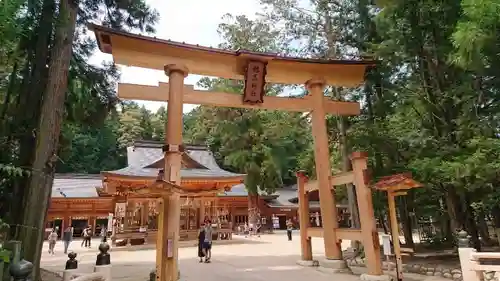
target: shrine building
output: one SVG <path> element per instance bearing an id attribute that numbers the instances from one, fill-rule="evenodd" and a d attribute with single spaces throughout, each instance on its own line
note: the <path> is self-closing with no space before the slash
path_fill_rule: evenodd
<path id="1" fill-rule="evenodd" d="M 46 224 L 47 231 L 58 225 L 60 233 L 69 225 L 74 226 L 74 236 L 79 237 L 86 226 L 91 225 L 94 235 L 99 235 L 102 226 L 108 228 L 108 219 L 113 218 L 113 242 L 125 241 L 125 244 L 135 240 L 156 242 L 157 220 L 156 200 L 145 194 L 138 195 L 126 192 L 130 188 L 146 184 L 155 180 L 164 165 L 163 143 L 150 141 L 136 141 L 133 146 L 127 148 L 127 167 L 114 171 L 104 171 L 97 175 L 67 174 L 56 174 Z M 286 229 L 286 220 L 291 219 L 298 227 L 298 198 L 296 185 L 282 188 L 272 194 L 261 193 L 257 196 L 250 197 L 243 183 L 245 175 L 230 172 L 223 169 L 217 164 L 211 151 L 205 146 L 185 145 L 182 160 L 181 185 L 194 185 L 202 187 L 224 187 L 227 191 L 209 196 L 181 198 L 180 240 L 195 239 L 199 228 L 205 218 L 209 218 L 218 224 L 218 238 L 230 239 L 233 233 L 247 222 L 249 217 L 249 200 L 255 200 L 254 205 L 258 206 L 263 230 L 273 229 L 273 221 L 278 223 L 275 228 Z M 318 191 L 310 193 L 310 216 L 308 220 L 313 224 L 321 224 Z M 345 213 L 347 206 L 338 204 L 339 213 Z"/>

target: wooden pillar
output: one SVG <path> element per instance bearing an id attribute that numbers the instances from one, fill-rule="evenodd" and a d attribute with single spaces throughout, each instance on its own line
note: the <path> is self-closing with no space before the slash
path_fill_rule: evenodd
<path id="1" fill-rule="evenodd" d="M 230 220 L 233 228 L 234 226 L 238 226 L 237 225 L 235 222 L 235 210 L 234 201 L 230 201 Z M 232 227 L 232 232 L 234 230 Z"/>
<path id="2" fill-rule="evenodd" d="M 148 206 L 149 201 L 147 199 L 146 201 L 142 201 L 141 206 L 141 226 L 146 226 L 147 228 L 148 224 L 149 212 Z"/>
<path id="3" fill-rule="evenodd" d="M 181 185 L 181 159 L 182 155 L 180 149 L 182 142 L 182 133 L 183 125 L 182 120 L 184 79 L 188 73 L 186 67 L 175 65 L 165 65 L 165 74 L 169 76 L 169 99 L 167 107 L 167 121 L 165 125 L 165 156 L 164 179 L 178 185 Z M 158 232 L 156 265 L 157 281 L 178 281 L 178 250 L 180 215 L 180 198 L 179 194 L 163 195 L 160 211 Z"/>
<path id="4" fill-rule="evenodd" d="M 205 217 L 205 202 L 206 202 L 204 198 L 200 198 L 200 211 L 199 224 L 200 226 L 203 225 Z"/>
<path id="5" fill-rule="evenodd" d="M 127 198 L 125 205 L 125 209 L 123 221 L 123 230 L 128 229 L 129 225 L 130 215 L 130 207 L 132 203 L 132 201 L 131 201 Z"/>
<path id="6" fill-rule="evenodd" d="M 92 232 L 92 236 L 94 236 L 97 234 L 95 233 L 96 227 L 96 220 L 97 220 L 96 216 L 92 216 L 90 220 L 91 222 L 92 227 L 91 228 Z"/>
<path id="7" fill-rule="evenodd" d="M 367 260 L 368 275 L 382 275 L 382 264 L 380 252 L 380 245 L 378 231 L 377 231 L 375 218 L 372 199 L 372 193 L 370 189 L 367 185 L 368 181 L 367 170 L 367 154 L 360 152 L 353 152 L 351 158 L 354 176 L 354 182 L 356 190 L 359 212 L 362 237 L 362 241 L 364 248 L 365 256 Z"/>
<path id="8" fill-rule="evenodd" d="M 297 172 L 297 184 L 298 188 L 299 208 L 298 214 L 300 227 L 301 247 L 301 256 L 302 260 L 307 261 L 312 261 L 312 250 L 311 239 L 308 235 L 307 231 L 309 223 L 309 204 L 308 195 L 305 190 L 306 177 L 303 172 Z"/>
<path id="9" fill-rule="evenodd" d="M 339 241 L 337 241 L 335 230 L 338 228 L 337 212 L 334 195 L 332 197 L 332 186 L 330 180 L 331 174 L 330 157 L 324 106 L 324 96 L 323 92 L 325 87 L 325 82 L 321 79 L 312 79 L 306 82 L 306 87 L 310 93 L 313 104 L 313 109 L 311 114 L 312 120 L 312 131 L 314 142 L 314 149 L 316 172 L 319 188 L 320 204 L 324 237 L 325 255 L 327 259 L 338 260 L 342 260 L 342 253 Z"/>
<path id="10" fill-rule="evenodd" d="M 388 202 L 388 206 L 390 222 L 391 233 L 394 251 L 396 259 L 397 275 L 400 281 L 402 279 L 402 270 L 403 268 L 401 250 L 399 236 L 399 224 L 397 218 L 395 199 L 395 194 L 391 191 L 387 192 Z"/>

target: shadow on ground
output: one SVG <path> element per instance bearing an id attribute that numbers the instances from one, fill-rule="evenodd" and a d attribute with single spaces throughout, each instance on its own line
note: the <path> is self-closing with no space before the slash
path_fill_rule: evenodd
<path id="1" fill-rule="evenodd" d="M 300 257 L 296 256 L 263 256 L 259 257 L 253 256 L 236 256 L 223 255 L 222 252 L 220 256 L 213 256 L 211 263 L 199 263 L 198 258 L 184 258 L 179 261 L 181 276 L 181 280 L 192 281 L 199 280 L 210 281 L 251 280 L 255 281 L 272 279 L 299 280 L 331 281 L 332 275 L 296 265 L 295 261 Z M 113 280 L 128 281 L 144 281 L 148 280 L 150 271 L 154 269 L 155 265 L 154 261 L 128 261 L 126 262 L 112 262 L 112 274 Z M 92 272 L 93 266 L 93 262 L 84 262 L 79 265 L 78 272 Z M 62 265 L 55 266 L 45 266 L 44 269 L 62 274 L 64 269 Z M 358 280 L 358 277 L 346 275 L 344 281 Z"/>
<path id="2" fill-rule="evenodd" d="M 317 270 L 316 268 L 302 267 L 295 263 L 300 257 L 296 255 L 276 256 L 234 256 L 221 254 L 218 256 L 214 256 L 211 263 L 200 263 L 197 257 L 188 258 L 182 258 L 179 262 L 181 274 L 180 280 L 185 281 L 231 281 L 235 280 L 242 281 L 260 281 L 275 280 L 302 281 L 306 280 L 323 281 L 339 280 L 346 281 L 358 281 L 360 276 L 348 274 L 335 274 Z M 140 261 L 112 262 L 112 279 L 119 281 L 145 281 L 149 280 L 149 274 L 154 269 L 155 265 L 154 261 Z M 88 261 L 80 264 L 78 271 L 92 273 L 94 263 Z M 410 274 L 405 276 L 405 281 L 425 281 L 427 277 Z M 44 266 L 45 269 L 62 275 L 63 270 L 63 266 Z M 60 281 L 60 278 L 49 278 L 42 281 Z M 364 273 L 364 270 L 358 268 L 353 272 L 356 274 Z M 445 280 L 440 278 L 431 280 Z"/>
<path id="3" fill-rule="evenodd" d="M 214 246 L 221 245 L 231 245 L 252 244 L 270 244 L 270 242 L 259 240 L 253 240 L 247 239 L 240 237 L 230 240 L 214 240 L 213 242 Z M 109 252 L 126 251 L 134 251 L 149 250 L 156 249 L 156 243 L 151 243 L 147 244 L 130 246 L 123 246 L 113 247 Z M 196 247 L 198 242 L 196 241 L 181 241 L 179 247 L 179 248 L 183 248 Z"/>

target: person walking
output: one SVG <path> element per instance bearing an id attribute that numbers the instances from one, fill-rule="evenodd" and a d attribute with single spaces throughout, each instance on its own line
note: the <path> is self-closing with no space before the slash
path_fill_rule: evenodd
<path id="1" fill-rule="evenodd" d="M 88 244 L 88 248 L 92 247 L 91 246 L 92 232 L 92 225 L 89 225 L 87 228 L 87 233 L 86 246 L 87 248 L 87 242 Z"/>
<path id="2" fill-rule="evenodd" d="M 203 257 L 205 257 L 204 249 L 205 235 L 205 229 L 204 225 L 200 227 L 198 234 L 198 252 L 199 262 L 202 263 L 203 261 Z"/>
<path id="3" fill-rule="evenodd" d="M 249 227 L 247 222 L 245 222 L 244 227 L 244 232 L 245 238 L 247 238 L 249 234 Z"/>
<path id="4" fill-rule="evenodd" d="M 211 257 L 212 240 L 213 230 L 210 220 L 206 220 L 204 230 L 205 234 L 203 246 L 203 252 L 205 256 L 205 263 L 210 263 Z"/>
<path id="5" fill-rule="evenodd" d="M 67 251 L 70 244 L 72 240 L 73 236 L 73 228 L 70 226 L 69 226 L 64 230 L 63 235 L 64 249 L 64 253 L 67 254 Z"/>
<path id="6" fill-rule="evenodd" d="M 57 229 L 53 229 L 49 235 L 48 237 L 49 247 L 49 254 L 50 254 L 54 255 L 55 253 L 54 251 L 55 247 L 58 237 L 56 230 Z"/>
<path id="7" fill-rule="evenodd" d="M 288 219 L 286 224 L 287 228 L 287 233 L 288 241 L 292 241 L 292 236 L 293 224 L 291 220 L 292 219 Z"/>
<path id="8" fill-rule="evenodd" d="M 91 226 L 87 226 L 83 231 L 82 234 L 83 238 L 81 246 L 84 247 L 91 247 Z"/>
<path id="9" fill-rule="evenodd" d="M 104 225 L 101 225 L 100 238 L 101 236 L 101 242 L 105 242 L 107 239 L 107 231 Z"/>

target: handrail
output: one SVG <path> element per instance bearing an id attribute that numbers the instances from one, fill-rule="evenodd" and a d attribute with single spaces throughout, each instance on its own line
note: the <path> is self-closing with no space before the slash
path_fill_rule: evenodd
<path id="1" fill-rule="evenodd" d="M 471 258 L 475 260 L 484 259 L 500 259 L 500 253 L 496 252 L 475 252 L 471 253 Z"/>

